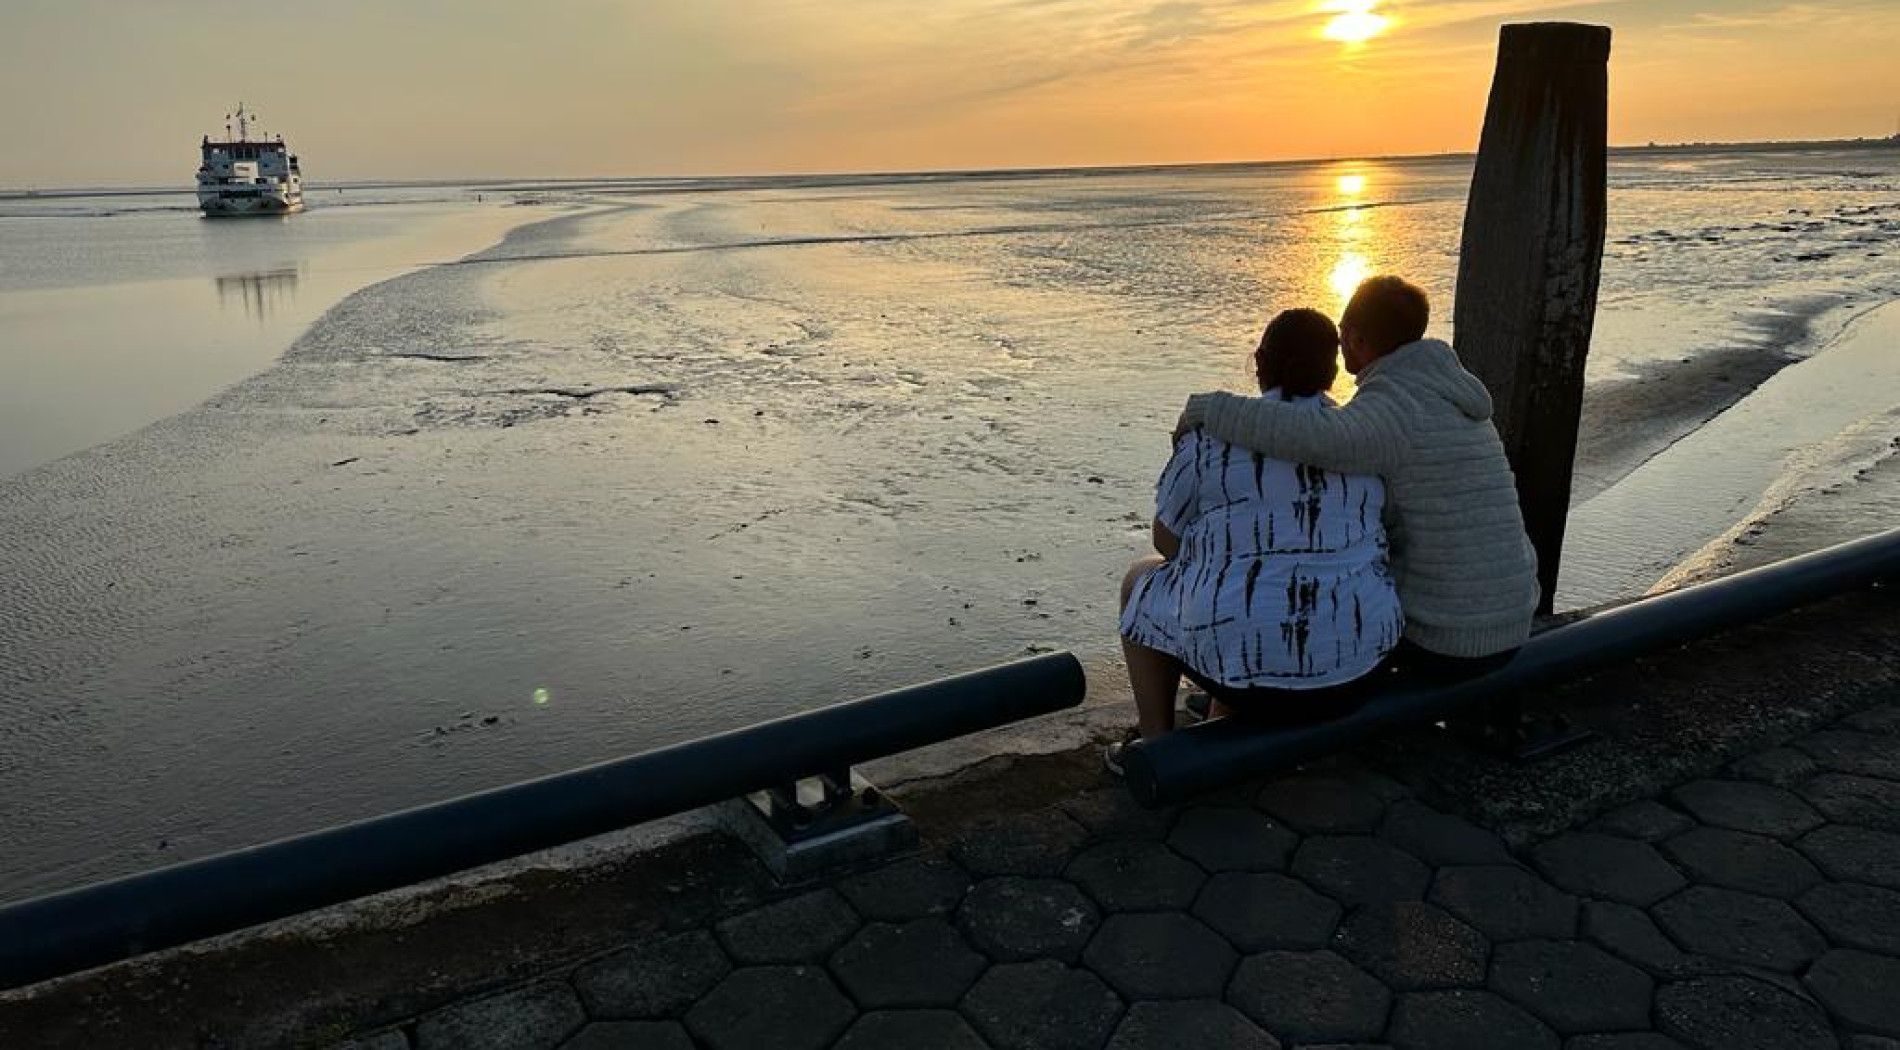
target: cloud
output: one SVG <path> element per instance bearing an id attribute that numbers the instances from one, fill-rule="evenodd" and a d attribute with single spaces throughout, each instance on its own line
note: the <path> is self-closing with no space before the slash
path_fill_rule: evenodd
<path id="1" fill-rule="evenodd" d="M 1839 5 L 1829 4 L 1796 3 L 1751 13 L 1720 12 L 1696 12 L 1688 23 L 1677 23 L 1664 27 L 1671 29 L 1755 29 L 1787 26 L 1845 19 L 1856 15 Z"/>
<path id="2" fill-rule="evenodd" d="M 296 134 L 331 177 L 384 174 L 745 170 L 1159 161 L 1463 148 L 1477 118 L 1500 22 L 1560 18 L 1610 22 L 1618 29 L 1616 117 L 1638 137 L 1710 137 L 1701 126 L 1763 128 L 1767 106 L 1861 126 L 1900 92 L 1891 56 L 1900 45 L 1900 10 L 1886 0 L 1377 0 L 1393 29 L 1356 50 L 1320 38 L 1338 0 L 564 0 L 529 6 L 510 0 L 337 0 L 273 8 L 257 17 L 308 90 L 252 99 Z M 229 45 L 200 27 L 238 0 L 0 0 L 0 124 L 34 147 L 0 157 L 0 182 L 48 181 L 80 162 L 70 125 L 126 144 L 129 155 L 156 158 L 127 178 L 171 178 L 169 151 L 230 105 L 231 82 L 218 61 Z"/>
<path id="3" fill-rule="evenodd" d="M 1191 79 L 1207 94 L 1295 75 L 1338 54 L 1337 46 L 1319 38 L 1330 15 L 1319 0 L 958 0 L 923 6 L 879 0 L 809 0 L 797 8 L 812 20 L 812 35 L 827 35 L 840 57 L 822 85 L 793 104 L 802 113 L 939 112 L 960 107 L 998 107 L 1053 95 L 1075 95 L 1113 84 L 1118 94 L 1139 93 L 1143 84 L 1159 88 Z M 1575 0 L 1558 6 L 1546 0 L 1434 0 L 1430 2 L 1388 2 L 1379 9 L 1396 20 L 1397 27 L 1366 59 L 1412 55 L 1447 46 L 1446 36 L 1478 24 L 1563 8 L 1603 5 L 1613 0 Z"/>

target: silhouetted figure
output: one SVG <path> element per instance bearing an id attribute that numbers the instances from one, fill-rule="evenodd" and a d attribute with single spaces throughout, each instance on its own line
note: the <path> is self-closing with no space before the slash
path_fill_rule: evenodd
<path id="1" fill-rule="evenodd" d="M 1274 724 L 1324 720 L 1348 712 L 1359 702 L 1356 684 L 1378 668 L 1399 639 L 1402 619 L 1390 571 L 1380 510 L 1385 500 L 1384 484 L 1376 477 L 1331 471 L 1237 448 L 1205 432 L 1178 434 L 1173 455 L 1158 484 L 1153 537 L 1157 554 L 1135 563 L 1123 583 L 1121 633 L 1142 736 L 1155 736 L 1173 728 L 1175 696 L 1184 673 L 1230 712 Z M 1274 318 L 1254 355 L 1262 396 L 1291 413 L 1322 416 L 1338 411 L 1325 393 L 1336 377 L 1339 334 L 1327 316 L 1311 310 L 1293 310 Z M 1119 746 L 1108 755 L 1111 768 L 1119 768 Z"/>
<path id="2" fill-rule="evenodd" d="M 1483 384 L 1462 367 L 1451 345 L 1425 337 L 1431 311 L 1425 292 L 1399 278 L 1383 275 L 1359 286 L 1340 325 L 1345 367 L 1359 379 L 1356 397 L 1339 409 L 1313 413 L 1275 398 L 1216 393 L 1191 396 L 1177 430 L 1196 431 L 1265 455 L 1303 461 L 1328 470 L 1373 473 L 1384 479 L 1390 494 L 1386 512 L 1397 589 L 1405 611 L 1404 644 L 1394 658 L 1399 669 L 1439 679 L 1473 676 L 1500 666 L 1527 638 L 1539 596 L 1536 556 L 1525 533 L 1512 472 L 1492 419 L 1492 401 Z"/>

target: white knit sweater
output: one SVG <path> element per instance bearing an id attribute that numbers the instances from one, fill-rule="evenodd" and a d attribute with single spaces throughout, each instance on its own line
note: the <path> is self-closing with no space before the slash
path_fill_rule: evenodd
<path id="1" fill-rule="evenodd" d="M 1481 657 L 1521 646 L 1527 638 L 1539 595 L 1535 554 L 1524 531 L 1512 472 L 1492 422 L 1492 400 L 1480 381 L 1463 368 L 1448 343 L 1426 340 L 1400 347 L 1362 370 L 1354 399 L 1337 411 L 1311 412 L 1284 403 L 1226 393 L 1193 395 L 1182 418 L 1183 426 L 1201 426 L 1215 438 L 1274 457 L 1339 472 L 1377 474 L 1387 481 L 1387 526 L 1408 639 L 1430 651 L 1456 657 Z"/>

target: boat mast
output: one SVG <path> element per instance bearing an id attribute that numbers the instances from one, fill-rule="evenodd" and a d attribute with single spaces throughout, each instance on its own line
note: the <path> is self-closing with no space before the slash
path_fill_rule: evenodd
<path id="1" fill-rule="evenodd" d="M 250 117 L 246 114 L 243 103 L 240 102 L 236 112 L 236 119 L 238 134 L 238 142 L 248 141 L 248 129 Z"/>

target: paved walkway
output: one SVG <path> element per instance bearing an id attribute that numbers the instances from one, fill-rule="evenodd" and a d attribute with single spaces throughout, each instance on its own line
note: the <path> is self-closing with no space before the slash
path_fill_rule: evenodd
<path id="1" fill-rule="evenodd" d="M 1045 811 L 989 824 L 949 846 L 651 943 L 642 943 L 498 995 L 458 1004 L 347 1045 L 378 1050 L 691 1049 L 1111 1050 L 1357 1046 L 1595 1050 L 1900 1049 L 1900 705 L 1876 709 L 1730 766 L 1721 779 L 1696 780 L 1513 855 L 1492 833 L 1423 805 L 1379 775 L 1349 771 L 1291 777 L 1162 813 L 1136 810 L 1119 789 L 1099 790 Z"/>

